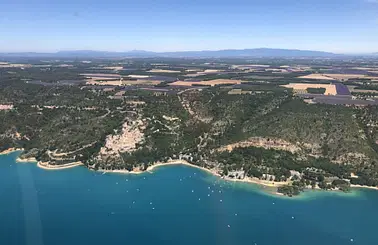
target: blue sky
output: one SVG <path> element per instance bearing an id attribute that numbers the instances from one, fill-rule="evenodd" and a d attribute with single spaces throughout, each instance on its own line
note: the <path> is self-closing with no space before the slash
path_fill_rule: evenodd
<path id="1" fill-rule="evenodd" d="M 200 0 L 108 0 L 104 1 L 76 0 L 0 0 L 0 52 L 16 52 L 23 51 L 52 52 L 60 50 L 81 50 L 85 49 L 113 51 L 144 50 L 159 51 L 207 50 L 254 48 L 264 47 L 273 48 L 288 48 L 318 50 L 342 53 L 355 53 L 378 52 L 378 0 Z"/>

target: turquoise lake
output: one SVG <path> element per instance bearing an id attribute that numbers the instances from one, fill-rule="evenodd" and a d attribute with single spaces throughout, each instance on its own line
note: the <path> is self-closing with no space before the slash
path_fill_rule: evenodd
<path id="1" fill-rule="evenodd" d="M 376 225 L 378 220 L 378 191 L 363 189 L 356 190 L 349 194 L 333 192 L 309 191 L 297 198 L 291 198 L 274 196 L 264 191 L 261 187 L 251 184 L 226 182 L 198 169 L 180 165 L 157 168 L 153 173 L 146 173 L 139 175 L 106 174 L 90 171 L 83 167 L 54 171 L 47 171 L 39 168 L 33 163 L 15 163 L 17 153 L 0 156 L 0 245 L 51 245 L 95 245 L 100 244 L 163 245 L 210 245 L 214 244 L 241 245 L 249 244 L 254 245 L 320 245 L 342 245 L 346 244 L 371 245 L 378 245 L 378 234 Z"/>

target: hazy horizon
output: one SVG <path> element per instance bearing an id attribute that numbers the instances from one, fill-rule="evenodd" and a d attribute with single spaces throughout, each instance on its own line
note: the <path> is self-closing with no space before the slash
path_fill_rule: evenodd
<path id="1" fill-rule="evenodd" d="M 232 48 L 220 49 L 214 50 L 216 49 L 196 50 L 181 50 L 163 51 L 139 50 L 133 49 L 135 50 L 113 50 L 115 51 L 107 50 L 81 49 L 59 49 L 55 51 L 0 51 L 0 53 L 6 54 L 7 53 L 11 54 L 24 53 L 34 53 L 38 54 L 40 53 L 53 54 L 62 52 L 97 52 L 102 53 L 100 52 L 107 53 L 105 52 L 114 53 L 125 53 L 132 52 L 139 53 L 137 52 L 144 53 L 142 52 L 151 53 L 170 53 L 193 52 L 212 52 L 234 50 L 257 50 L 261 49 L 274 50 L 289 50 L 314 52 L 318 52 L 331 53 L 337 55 L 365 55 L 378 54 L 378 52 L 374 51 L 368 52 L 333 52 L 321 50 L 307 49 L 301 49 L 291 48 L 287 49 L 283 48 L 274 48 L 259 47 L 255 48 Z"/>
<path id="2" fill-rule="evenodd" d="M 287 48 L 272 47 L 274 48 L 258 47 L 252 47 L 248 48 L 236 48 L 214 49 L 204 49 L 192 50 L 188 50 L 182 49 L 184 50 L 161 51 L 157 50 L 158 51 L 144 50 L 139 49 L 125 50 L 113 50 L 100 49 L 102 50 L 94 49 L 60 49 L 52 51 L 41 52 L 37 51 L 13 51 L 15 52 L 0 51 L 2 53 L 28 53 L 26 52 L 35 53 L 48 53 L 69 52 L 86 52 L 84 51 L 93 52 L 116 52 L 120 53 L 127 52 L 152 52 L 156 53 L 177 52 L 196 52 L 217 51 L 238 50 L 250 50 L 267 49 L 288 50 L 308 51 L 323 52 L 328 52 L 330 51 L 319 50 L 301 49 L 291 48 L 285 49 Z"/>
<path id="3" fill-rule="evenodd" d="M 162 0 L 157 3 L 151 0 L 143 0 L 138 2 L 115 0 L 109 0 L 104 3 L 93 2 L 88 0 L 43 2 L 43 0 L 19 1 L 3 0 L 0 4 L 0 31 L 3 35 L 0 41 L 0 52 L 43 52 L 50 53 L 59 51 L 86 50 L 117 52 L 125 52 L 135 50 L 145 50 L 155 52 L 195 51 L 210 50 L 267 48 L 310 50 L 348 54 L 358 54 L 378 52 L 378 1 L 372 0 L 309 0 L 305 2 L 270 0 L 258 0 L 254 1 L 238 0 L 232 2 L 209 0 L 200 2 L 184 0 L 185 1 Z"/>

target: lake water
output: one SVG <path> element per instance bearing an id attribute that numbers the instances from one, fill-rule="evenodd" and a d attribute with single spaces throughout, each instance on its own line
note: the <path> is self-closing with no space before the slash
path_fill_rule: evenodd
<path id="1" fill-rule="evenodd" d="M 270 245 L 280 244 L 301 245 L 340 245 L 345 244 L 374 245 L 378 244 L 378 233 L 375 228 L 378 217 L 378 191 L 370 190 L 359 190 L 347 195 L 334 192 L 308 192 L 298 198 L 277 197 L 264 192 L 261 187 L 252 184 L 225 182 L 198 169 L 182 166 L 168 166 L 157 169 L 152 173 L 137 175 L 105 174 L 90 171 L 83 167 L 54 171 L 48 171 L 38 168 L 34 163 L 15 163 L 17 153 L 0 157 L 0 245 L 11 245 L 15 244 L 36 245 L 117 244 L 144 245 L 165 244 L 180 245 L 205 245 L 220 244 L 243 245 L 247 244 Z"/>

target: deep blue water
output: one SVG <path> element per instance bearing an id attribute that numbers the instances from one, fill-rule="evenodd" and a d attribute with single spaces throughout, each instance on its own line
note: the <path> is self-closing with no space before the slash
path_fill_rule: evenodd
<path id="1" fill-rule="evenodd" d="M 301 245 L 334 245 L 349 244 L 374 245 L 378 244 L 378 234 L 376 225 L 378 220 L 378 191 L 370 190 L 358 190 L 351 194 L 343 194 L 331 192 L 309 192 L 295 199 L 271 196 L 255 185 L 225 182 L 200 170 L 184 166 L 169 166 L 160 168 L 153 172 L 137 175 L 104 174 L 87 170 L 83 167 L 54 171 L 48 171 L 38 168 L 34 163 L 15 163 L 16 153 L 0 157 L 0 245 L 26 244 L 31 245 L 121 244 L 140 245 L 168 244 L 177 245 L 247 244 L 270 245 L 280 244 Z"/>

